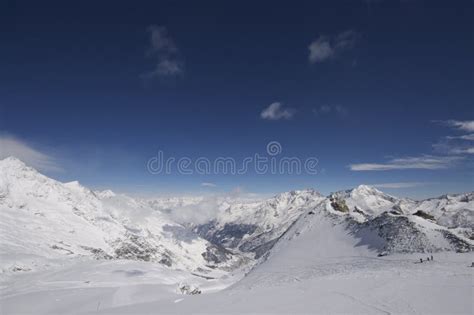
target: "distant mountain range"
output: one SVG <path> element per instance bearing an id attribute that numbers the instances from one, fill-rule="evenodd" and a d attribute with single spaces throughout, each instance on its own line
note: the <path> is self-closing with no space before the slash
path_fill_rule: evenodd
<path id="1" fill-rule="evenodd" d="M 390 196 L 372 187 L 362 185 L 350 190 L 338 192 L 325 196 L 313 190 L 306 190 L 286 192 L 266 200 L 243 200 L 232 198 L 215 198 L 211 203 L 200 197 L 187 198 L 137 199 L 108 190 L 99 192 L 87 189 L 76 182 L 62 183 L 45 176 L 13 157 L 0 160 L 0 267 L 3 273 L 40 269 L 67 259 L 123 259 L 148 261 L 158 263 L 170 269 L 186 270 L 204 275 L 222 274 L 243 266 L 250 267 L 261 261 L 270 259 L 275 249 L 282 248 L 311 231 L 314 243 L 307 250 L 322 256 L 328 251 L 362 247 L 377 255 L 403 253 L 449 251 L 466 252 L 474 250 L 474 192 L 450 195 L 418 201 Z M 204 211 L 208 214 L 197 221 L 176 219 L 183 208 L 196 211 Z M 341 243 L 335 240 L 348 239 L 340 249 L 336 249 Z"/>

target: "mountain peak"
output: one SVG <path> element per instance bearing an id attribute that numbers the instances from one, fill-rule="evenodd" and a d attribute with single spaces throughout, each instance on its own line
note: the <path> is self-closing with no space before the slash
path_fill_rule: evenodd
<path id="1" fill-rule="evenodd" d="M 388 196 L 388 195 L 372 186 L 362 184 L 354 188 L 340 191 L 331 193 L 331 197 L 333 195 L 345 198 L 353 197 L 357 196 L 362 197 L 371 196 Z"/>
<path id="2" fill-rule="evenodd" d="M 373 196 L 373 197 L 387 200 L 391 202 L 395 202 L 400 199 L 395 197 L 394 197 L 384 192 L 379 190 L 372 186 L 366 185 L 360 185 L 355 188 L 349 191 L 351 197 L 356 198 L 368 198 L 369 196 Z"/>
<path id="3" fill-rule="evenodd" d="M 384 193 L 372 186 L 362 184 L 353 189 L 352 191 L 355 192 L 369 194 L 382 194 Z"/>
<path id="4" fill-rule="evenodd" d="M 99 198 L 103 199 L 115 197 L 116 195 L 112 190 L 106 189 L 108 190 L 98 191 L 94 192 L 99 196 Z"/>
<path id="5" fill-rule="evenodd" d="M 5 174 L 21 174 L 26 172 L 29 173 L 38 173 L 35 169 L 30 167 L 24 163 L 24 162 L 17 158 L 13 156 L 10 156 L 0 160 L 0 171 Z"/>
<path id="6" fill-rule="evenodd" d="M 4 167 L 9 167 L 22 168 L 26 167 L 26 164 L 24 162 L 17 158 L 13 156 L 9 156 L 1 160 L 0 161 L 0 165 Z"/>
<path id="7" fill-rule="evenodd" d="M 296 195 L 313 194 L 320 194 L 320 193 L 312 188 L 307 188 L 305 189 L 295 190 L 291 190 L 286 192 L 280 193 L 275 196 L 276 197 L 280 195 L 292 195 L 292 196 Z"/>

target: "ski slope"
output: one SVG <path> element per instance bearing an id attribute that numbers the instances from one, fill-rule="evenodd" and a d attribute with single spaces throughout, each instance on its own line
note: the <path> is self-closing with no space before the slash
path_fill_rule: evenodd
<path id="1" fill-rule="evenodd" d="M 473 270 L 470 266 L 474 257 L 473 253 L 458 254 L 449 252 L 435 253 L 433 261 L 420 263 L 419 258 L 427 259 L 428 254 L 398 254 L 382 257 L 377 257 L 377 251 L 373 250 L 381 240 L 374 234 L 359 235 L 355 237 L 341 224 L 336 224 L 332 217 L 322 211 L 301 217 L 280 239 L 264 262 L 256 266 L 241 280 L 225 290 L 200 296 L 187 296 L 178 301 L 173 297 L 156 302 L 148 302 L 102 310 L 101 313 L 151 314 L 158 310 L 164 313 L 213 313 L 217 314 L 238 313 L 280 313 L 287 314 L 306 313 L 323 314 L 332 313 L 385 314 L 473 314 Z"/>

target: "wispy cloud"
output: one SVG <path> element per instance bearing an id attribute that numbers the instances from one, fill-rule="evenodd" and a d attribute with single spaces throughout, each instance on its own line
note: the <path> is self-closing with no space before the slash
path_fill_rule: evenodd
<path id="1" fill-rule="evenodd" d="M 177 47 L 173 40 L 169 37 L 167 29 L 164 27 L 155 25 L 151 25 L 148 29 L 151 35 L 150 40 L 151 48 L 149 49 L 153 52 L 160 53 L 166 52 L 164 53 L 173 53 L 178 51 Z"/>
<path id="2" fill-rule="evenodd" d="M 464 160 L 468 160 L 470 154 L 474 154 L 474 148 L 472 144 L 474 138 L 474 134 L 464 134 L 464 135 L 444 137 L 432 146 L 437 155 L 425 155 L 412 157 L 394 158 L 382 163 L 366 163 L 350 164 L 349 167 L 352 171 L 381 171 L 396 170 L 419 169 L 432 170 L 447 169 L 455 166 L 459 164 Z M 474 121 L 444 120 L 436 120 L 432 122 L 444 125 L 462 131 L 474 131 Z"/>
<path id="3" fill-rule="evenodd" d="M 474 141 L 474 134 L 470 133 L 456 136 L 447 136 L 441 139 L 432 146 L 438 152 L 442 152 L 448 154 L 460 155 L 469 154 L 474 154 L 474 147 L 472 141 Z M 474 132 L 474 121 L 465 121 L 453 120 L 439 121 L 435 121 L 433 122 L 449 127 L 453 128 L 459 131 L 470 132 Z"/>
<path id="4" fill-rule="evenodd" d="M 217 185 L 213 183 L 207 182 L 203 182 L 202 181 L 201 186 L 206 187 L 217 187 Z"/>
<path id="5" fill-rule="evenodd" d="M 433 170 L 446 169 L 452 167 L 461 160 L 463 159 L 462 157 L 452 156 L 440 156 L 425 155 L 417 157 L 395 158 L 383 163 L 368 163 L 350 164 L 349 167 L 352 171 L 380 171 L 397 170 L 418 169 Z"/>
<path id="6" fill-rule="evenodd" d="M 295 113 L 294 109 L 290 108 L 283 108 L 283 104 L 279 102 L 274 102 L 262 111 L 260 115 L 262 119 L 270 120 L 291 119 Z"/>
<path id="7" fill-rule="evenodd" d="M 445 137 L 436 143 L 432 145 L 434 150 L 439 153 L 454 155 L 474 154 L 474 147 L 471 139 L 466 139 L 459 137 Z"/>
<path id="8" fill-rule="evenodd" d="M 395 183 L 388 183 L 374 184 L 370 185 L 373 186 L 377 188 L 398 189 L 409 188 L 430 185 L 435 184 L 431 182 L 397 182 Z"/>
<path id="9" fill-rule="evenodd" d="M 321 36 L 316 40 L 311 43 L 308 48 L 310 52 L 309 55 L 309 59 L 310 63 L 313 63 L 322 62 L 328 59 L 334 55 L 335 53 L 334 49 L 332 48 L 330 43 L 326 37 Z"/>
<path id="10" fill-rule="evenodd" d="M 474 147 L 455 147 L 450 150 L 450 153 L 455 154 L 474 154 Z"/>
<path id="11" fill-rule="evenodd" d="M 157 65 L 155 70 L 152 75 L 167 76 L 171 76 L 180 74 L 182 72 L 182 68 L 179 63 L 173 60 L 171 60 L 165 59 L 160 61 Z"/>
<path id="12" fill-rule="evenodd" d="M 440 120 L 435 120 L 433 122 L 442 124 L 463 131 L 470 132 L 474 132 L 474 120 L 461 121 L 459 120 L 444 120 L 446 121 Z"/>
<path id="13" fill-rule="evenodd" d="M 339 105 L 323 105 L 318 108 L 313 109 L 313 113 L 318 116 L 321 115 L 330 114 L 332 113 L 341 116 L 345 116 L 349 113 L 347 108 L 343 106 Z"/>
<path id="14" fill-rule="evenodd" d="M 310 43 L 308 47 L 309 50 L 309 54 L 308 58 L 310 63 L 319 63 L 324 62 L 342 52 L 351 48 L 355 45 L 358 35 L 354 30 L 348 30 L 335 36 L 331 37 L 321 35 L 319 38 Z"/>
<path id="15" fill-rule="evenodd" d="M 448 136 L 445 138 L 450 139 L 457 139 L 470 141 L 474 141 L 474 134 L 465 134 L 467 135 L 455 136 Z"/>
<path id="16" fill-rule="evenodd" d="M 155 69 L 142 75 L 144 78 L 148 78 L 170 76 L 175 76 L 181 74 L 184 70 L 183 63 L 179 55 L 179 50 L 173 40 L 169 37 L 167 29 L 161 26 L 152 25 L 147 29 L 150 33 L 150 47 L 148 50 L 147 55 L 157 59 Z"/>
<path id="17" fill-rule="evenodd" d="M 0 135 L 0 159 L 3 159 L 7 157 L 12 156 L 17 158 L 21 160 L 27 164 L 39 170 L 44 171 L 52 171 L 54 172 L 63 171 L 63 170 L 58 163 L 56 158 L 46 153 L 41 151 L 29 144 L 24 141 L 10 135 Z"/>

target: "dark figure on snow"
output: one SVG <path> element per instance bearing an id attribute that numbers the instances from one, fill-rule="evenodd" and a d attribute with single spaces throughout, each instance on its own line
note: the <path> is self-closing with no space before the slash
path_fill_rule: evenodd
<path id="1" fill-rule="evenodd" d="M 433 256 L 431 254 L 431 261 L 433 261 Z"/>
<path id="2" fill-rule="evenodd" d="M 430 261 L 430 259 L 431 258 L 427 257 L 427 261 Z"/>
<path id="3" fill-rule="evenodd" d="M 420 263 L 423 263 L 423 259 L 421 257 L 420 259 Z"/>

